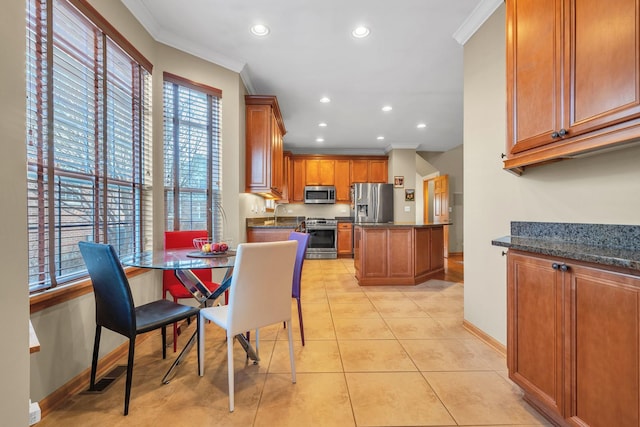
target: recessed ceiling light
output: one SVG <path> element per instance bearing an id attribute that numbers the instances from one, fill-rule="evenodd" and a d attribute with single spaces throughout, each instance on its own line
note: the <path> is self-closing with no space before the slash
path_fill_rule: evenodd
<path id="1" fill-rule="evenodd" d="M 262 37 L 267 35 L 270 31 L 268 27 L 262 24 L 255 24 L 257 25 L 253 25 L 250 29 L 251 33 L 255 35 L 256 36 Z"/>
<path id="2" fill-rule="evenodd" d="M 392 107 L 388 105 L 382 107 L 382 111 L 387 112 L 391 111 L 392 109 Z"/>
<path id="3" fill-rule="evenodd" d="M 358 38 L 363 38 L 367 37 L 370 33 L 370 29 L 364 26 L 359 26 L 353 30 L 352 33 L 353 37 Z"/>
<path id="4" fill-rule="evenodd" d="M 424 123 L 419 123 L 417 126 L 418 129 L 421 129 L 426 128 L 426 124 Z"/>
<path id="5" fill-rule="evenodd" d="M 327 127 L 327 123 L 323 122 L 321 122 L 317 125 L 320 127 Z"/>
<path id="6" fill-rule="evenodd" d="M 320 142 L 318 143 L 324 142 L 324 138 L 318 137 L 320 138 L 316 138 L 316 142 Z"/>
<path id="7" fill-rule="evenodd" d="M 378 135 L 377 140 L 383 140 L 386 138 L 383 136 L 379 136 Z"/>
<path id="8" fill-rule="evenodd" d="M 328 103 L 330 102 L 330 98 L 329 98 L 325 96 L 326 97 L 322 97 L 320 100 L 321 103 Z"/>

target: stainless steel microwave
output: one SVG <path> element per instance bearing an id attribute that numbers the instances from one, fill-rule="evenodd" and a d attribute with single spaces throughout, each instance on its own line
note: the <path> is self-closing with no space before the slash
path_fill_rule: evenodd
<path id="1" fill-rule="evenodd" d="M 304 193 L 304 202 L 307 204 L 335 204 L 336 200 L 335 197 L 336 191 L 334 186 L 305 186 Z"/>

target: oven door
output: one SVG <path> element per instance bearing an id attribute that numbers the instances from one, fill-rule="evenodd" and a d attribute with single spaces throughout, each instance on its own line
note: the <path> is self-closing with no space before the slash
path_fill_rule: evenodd
<path id="1" fill-rule="evenodd" d="M 307 226 L 307 232 L 310 236 L 306 259 L 330 259 L 337 258 L 337 228 L 332 226 L 331 227 L 319 226 L 312 226 L 311 228 Z"/>

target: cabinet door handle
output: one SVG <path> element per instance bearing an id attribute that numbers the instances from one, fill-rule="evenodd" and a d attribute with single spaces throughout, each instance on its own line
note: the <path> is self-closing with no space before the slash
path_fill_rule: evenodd
<path id="1" fill-rule="evenodd" d="M 551 138 L 555 139 L 559 137 L 560 136 L 559 133 L 554 131 L 551 135 Z"/>
<path id="2" fill-rule="evenodd" d="M 562 128 L 558 133 L 559 138 L 560 137 L 563 137 L 568 134 L 568 131 L 566 129 Z"/>
<path id="3" fill-rule="evenodd" d="M 556 263 L 553 263 L 552 265 L 552 269 L 557 270 L 560 268 L 560 265 Z"/>
<path id="4" fill-rule="evenodd" d="M 567 272 L 569 270 L 569 266 L 565 265 L 567 264 L 563 264 L 560 266 L 560 270 L 564 272 Z"/>

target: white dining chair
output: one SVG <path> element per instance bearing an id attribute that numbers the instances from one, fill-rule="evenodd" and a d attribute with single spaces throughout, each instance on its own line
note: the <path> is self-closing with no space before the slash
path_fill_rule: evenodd
<path id="1" fill-rule="evenodd" d="M 288 335 L 292 382 L 296 382 L 291 322 L 291 287 L 297 248 L 297 241 L 286 241 L 255 243 L 245 243 L 238 245 L 233 273 L 229 290 L 229 305 L 204 308 L 200 309 L 199 322 L 198 356 L 200 377 L 204 375 L 205 320 L 209 320 L 226 330 L 227 342 L 229 408 L 232 413 L 234 409 L 234 363 L 233 352 L 234 336 L 255 329 L 255 352 L 259 356 L 259 328 L 281 322 L 286 322 Z"/>

